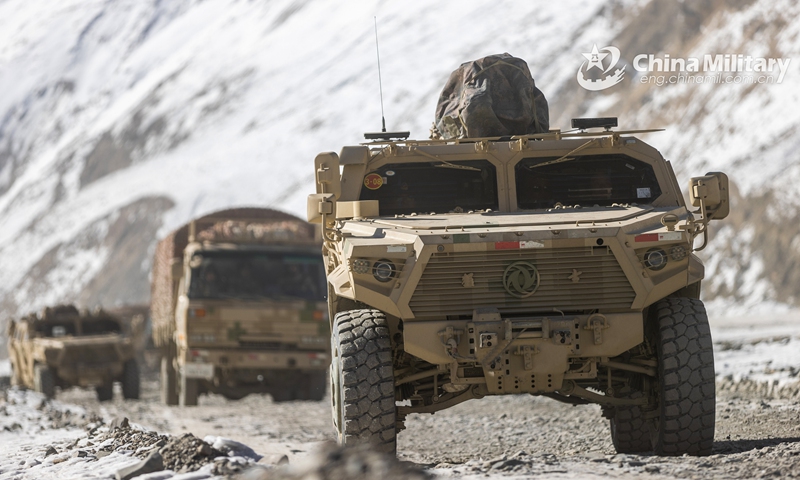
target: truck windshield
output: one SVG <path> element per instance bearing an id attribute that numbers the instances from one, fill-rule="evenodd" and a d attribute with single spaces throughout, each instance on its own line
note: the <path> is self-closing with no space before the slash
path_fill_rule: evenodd
<path id="1" fill-rule="evenodd" d="M 200 264 L 192 269 L 190 286 L 188 296 L 194 299 L 223 299 L 227 298 L 246 299 L 299 299 L 317 301 L 325 301 L 325 279 L 322 259 L 320 255 L 274 252 L 204 252 L 195 256 L 194 264 Z"/>
<path id="2" fill-rule="evenodd" d="M 551 208 L 557 205 L 590 207 L 595 206 L 610 206 L 614 204 L 649 204 L 662 193 L 652 166 L 624 155 L 613 154 L 609 155 L 576 156 L 554 163 L 560 157 L 538 158 L 527 158 L 520 161 L 515 168 L 518 209 L 542 209 Z"/>
<path id="3" fill-rule="evenodd" d="M 475 210 L 498 209 L 497 183 L 495 167 L 486 160 L 435 162 L 388 164 L 366 175 L 362 184 L 360 200 L 379 200 L 379 212 L 381 216 L 401 214 L 422 213 L 459 213 Z"/>

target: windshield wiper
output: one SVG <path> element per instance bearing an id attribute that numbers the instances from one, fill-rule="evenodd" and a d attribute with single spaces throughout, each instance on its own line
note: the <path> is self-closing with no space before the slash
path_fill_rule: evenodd
<path id="1" fill-rule="evenodd" d="M 463 170 L 476 171 L 480 172 L 481 169 L 465 165 L 461 165 L 455 164 L 441 160 L 439 160 L 443 163 L 439 164 L 432 165 L 433 167 L 444 168 L 459 169 Z"/>
<path id="2" fill-rule="evenodd" d="M 433 167 L 444 168 L 458 169 L 463 170 L 476 171 L 480 172 L 482 169 L 478 168 L 465 165 L 460 165 L 449 162 L 441 159 L 435 156 L 421 150 L 414 149 L 415 152 L 422 155 L 430 158 L 436 161 L 442 163 L 438 164 L 432 165 Z"/>
<path id="3" fill-rule="evenodd" d="M 548 161 L 533 165 L 529 165 L 528 168 L 531 169 L 549 165 L 561 163 L 574 160 L 578 157 L 569 157 L 572 155 L 588 147 L 594 143 L 596 143 L 601 139 L 597 138 L 591 140 L 571 151 L 559 158 L 554 160 Z"/>

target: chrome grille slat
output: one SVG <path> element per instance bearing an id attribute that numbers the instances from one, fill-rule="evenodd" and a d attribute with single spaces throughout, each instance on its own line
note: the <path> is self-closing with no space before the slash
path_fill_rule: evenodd
<path id="1" fill-rule="evenodd" d="M 503 313 L 517 313 L 531 311 L 606 309 L 629 308 L 635 297 L 635 292 L 609 248 L 579 247 L 575 248 L 511 250 L 476 252 L 433 253 L 410 302 L 410 307 L 416 317 L 427 317 L 447 315 L 469 315 L 474 308 L 490 306 L 496 307 Z M 530 262 L 537 267 L 541 279 L 539 288 L 531 297 L 520 299 L 509 295 L 502 285 L 503 274 L 509 265 L 521 260 Z M 472 273 L 475 286 L 471 288 L 462 287 L 462 278 L 465 273 Z M 576 283 L 569 278 L 574 269 L 581 272 L 580 281 Z"/>

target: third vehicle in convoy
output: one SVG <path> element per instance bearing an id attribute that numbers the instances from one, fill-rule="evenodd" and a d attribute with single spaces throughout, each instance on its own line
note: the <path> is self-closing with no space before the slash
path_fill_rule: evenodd
<path id="1" fill-rule="evenodd" d="M 615 130 L 617 118 L 573 120 L 573 131 L 550 130 L 539 113 L 547 105 L 530 80 L 528 99 L 541 98 L 528 110 L 529 128 L 509 128 L 501 111 L 496 118 L 499 128 L 487 128 L 486 111 L 465 106 L 438 109 L 439 140 L 407 140 L 404 133 L 373 133 L 371 142 L 315 157 L 316 193 L 309 196 L 308 218 L 322 224 L 332 333 L 331 384 L 334 422 L 342 444 L 373 443 L 391 452 L 408 414 L 431 413 L 484 396 L 529 393 L 573 404 L 600 404 L 618 452 L 654 451 L 663 455 L 710 454 L 715 424 L 715 389 L 712 345 L 706 312 L 699 296 L 705 268 L 694 252 L 706 247 L 709 222 L 728 215 L 728 178 L 720 172 L 690 179 L 688 207 L 670 163 L 632 131 Z M 461 78 L 486 74 L 490 92 L 496 75 L 523 70 L 504 68 L 510 58 L 497 55 L 498 67 L 488 70 L 478 63 L 462 65 Z M 442 102 L 464 99 L 446 88 Z"/>
<path id="2" fill-rule="evenodd" d="M 75 386 L 95 388 L 98 401 L 110 401 L 113 396 L 113 382 L 120 381 L 124 399 L 138 399 L 140 394 L 140 369 L 136 358 L 144 343 L 144 317 L 138 316 L 128 320 L 100 309 L 93 312 L 79 311 L 74 305 L 57 305 L 9 322 L 7 333 L 13 385 L 34 389 L 49 398 L 54 398 L 57 386 L 63 389 Z"/>

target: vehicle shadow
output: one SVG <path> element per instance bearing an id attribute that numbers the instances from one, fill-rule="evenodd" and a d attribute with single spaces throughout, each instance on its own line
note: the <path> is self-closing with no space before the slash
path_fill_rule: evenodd
<path id="1" fill-rule="evenodd" d="M 712 450 L 712 454 L 733 454 L 789 443 L 796 443 L 800 442 L 800 437 L 788 437 L 786 438 L 747 439 L 733 440 L 715 441 Z"/>

